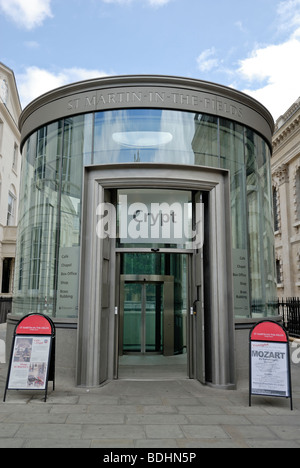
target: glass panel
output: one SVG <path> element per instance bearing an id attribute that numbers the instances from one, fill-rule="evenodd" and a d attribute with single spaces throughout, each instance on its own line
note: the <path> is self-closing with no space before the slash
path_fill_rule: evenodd
<path id="1" fill-rule="evenodd" d="M 163 326 L 162 322 L 163 316 L 163 284 L 145 284 L 146 292 L 146 300 L 145 311 L 146 315 L 145 319 L 146 331 L 146 352 L 155 352 L 162 353 L 162 342 Z"/>
<path id="2" fill-rule="evenodd" d="M 60 169 L 60 164 L 62 149 L 62 140 L 63 122 L 57 122 L 41 129 L 29 138 L 25 147 L 22 178 L 18 245 L 17 246 L 15 285 L 15 295 L 13 309 L 14 313 L 22 315 L 37 312 L 47 314 L 51 316 L 55 316 L 56 282 L 56 258 L 59 203 Z"/>
<path id="3" fill-rule="evenodd" d="M 271 316 L 276 314 L 275 300 L 276 296 L 276 284 L 273 223 L 270 168 L 270 155 L 268 147 L 260 137 L 250 130 L 246 131 L 247 183 L 248 217 L 249 252 L 251 277 L 252 312 L 251 313 L 254 318 Z"/>
<path id="4" fill-rule="evenodd" d="M 195 156 L 195 164 L 198 165 L 213 167 L 220 167 L 219 156 L 219 148 L 218 125 L 218 118 L 213 116 L 198 114 L 194 115 L 195 131 L 192 142 L 192 146 Z"/>
<path id="5" fill-rule="evenodd" d="M 231 186 L 231 205 L 232 233 L 233 263 L 234 305 L 236 317 L 246 318 L 250 316 L 250 284 L 248 248 L 247 225 L 247 218 L 244 213 L 247 213 L 246 186 L 246 172 L 244 152 L 244 127 L 225 119 L 220 119 L 220 137 L 221 167 L 230 170 Z"/>
<path id="6" fill-rule="evenodd" d="M 133 162 L 137 163 L 144 162 L 183 164 L 189 165 L 193 164 L 219 167 L 219 161 L 218 118 L 213 116 L 176 111 L 143 109 L 132 109 L 119 111 L 108 111 L 95 114 L 94 164 Z"/>
<path id="7" fill-rule="evenodd" d="M 70 318 L 77 317 L 78 313 L 78 292 L 79 270 L 80 242 L 80 226 L 83 158 L 84 147 L 83 128 L 83 116 L 67 119 L 64 126 L 64 133 L 62 167 L 61 198 L 60 221 L 60 232 L 58 262 L 57 289 L 57 299 L 56 316 Z"/>
<path id="8" fill-rule="evenodd" d="M 265 277 L 265 297 L 266 309 L 265 313 L 267 317 L 278 314 L 277 301 L 277 291 L 276 270 L 274 232 L 274 219 L 272 205 L 272 199 L 271 164 L 270 165 L 271 157 L 269 148 L 262 138 L 260 138 L 261 151 L 260 149 L 261 158 L 258 158 L 260 179 L 260 185 L 262 205 L 261 207 L 263 220 L 262 223 L 263 253 L 263 257 Z"/>
<path id="9" fill-rule="evenodd" d="M 123 349 L 124 352 L 140 352 L 143 350 L 141 349 L 142 315 L 143 299 L 142 295 L 143 285 L 136 283 L 129 283 L 124 285 L 124 326 Z"/>
<path id="10" fill-rule="evenodd" d="M 174 354 L 186 354 L 187 350 L 187 329 L 186 331 L 187 319 L 188 302 L 187 291 L 187 255 L 181 255 L 173 254 L 170 259 L 170 269 L 171 273 L 174 277 Z"/>
<path id="11" fill-rule="evenodd" d="M 143 254 L 137 253 L 131 253 L 129 254 L 123 254 L 122 257 L 121 274 L 126 275 L 164 275 L 166 270 L 165 268 L 166 254 L 159 254 L 147 253 Z"/>
<path id="12" fill-rule="evenodd" d="M 164 110 L 138 109 L 101 112 L 95 115 L 94 164 L 101 164 L 131 162 L 140 162 L 194 164 L 195 158 L 191 144 L 195 131 L 194 113 L 177 112 Z"/>
<path id="13" fill-rule="evenodd" d="M 68 119 L 54 123 L 40 129 L 29 138 L 24 146 L 20 196 L 19 219 L 19 233 L 16 258 L 15 293 L 13 304 L 13 313 L 22 315 L 39 312 L 55 317 L 78 317 L 78 295 L 81 195 L 83 167 L 83 159 L 87 165 L 92 161 L 93 114 Z"/>
<path id="14" fill-rule="evenodd" d="M 260 202 L 259 179 L 257 164 L 258 138 L 253 132 L 249 130 L 246 135 L 247 178 L 248 221 L 250 257 L 251 285 L 252 303 L 252 313 L 258 317 L 264 315 L 264 306 L 263 295 L 264 283 L 262 280 L 263 273 L 262 271 L 263 265 L 261 261 L 262 248 L 260 232 L 261 234 L 260 219 Z"/>
<path id="15" fill-rule="evenodd" d="M 94 164 L 101 164 L 131 162 L 139 163 L 143 162 L 184 164 L 189 165 L 193 164 L 217 167 L 219 166 L 218 118 L 207 115 L 173 111 L 144 109 L 132 109 L 119 111 L 108 111 L 95 114 Z"/>
<path id="16" fill-rule="evenodd" d="M 174 354 L 186 354 L 187 344 L 187 333 L 186 326 L 188 302 L 187 277 L 188 276 L 187 267 L 187 255 L 177 254 L 144 254 L 132 253 L 132 254 L 122 254 L 121 273 L 125 275 L 155 275 L 170 276 L 174 278 Z M 163 320 L 163 301 L 164 289 L 163 284 L 157 284 L 147 284 L 146 297 L 146 351 L 153 351 L 155 347 L 156 352 L 163 349 L 163 326 L 160 320 Z M 161 319 L 158 318 L 161 313 Z M 155 331 L 158 333 L 155 337 Z M 154 316 L 156 322 L 154 324 Z M 161 337 L 160 342 L 159 333 Z"/>

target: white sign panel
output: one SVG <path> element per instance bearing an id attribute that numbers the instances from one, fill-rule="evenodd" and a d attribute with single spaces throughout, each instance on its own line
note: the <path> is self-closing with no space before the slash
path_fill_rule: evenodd
<path id="1" fill-rule="evenodd" d="M 80 247 L 61 247 L 59 257 L 58 279 L 57 308 L 60 317 L 73 317 L 76 315 L 78 308 L 78 285 L 79 259 Z"/>
<path id="2" fill-rule="evenodd" d="M 248 255 L 247 250 L 243 249 L 233 249 L 233 268 L 234 290 L 234 302 L 235 312 L 237 316 L 242 317 L 247 317 L 249 314 L 250 303 L 249 280 L 249 274 Z"/>
<path id="3" fill-rule="evenodd" d="M 251 393 L 254 395 L 264 395 L 290 398 L 289 377 L 288 343 L 265 342 L 261 341 L 262 342 L 251 342 Z"/>
<path id="4" fill-rule="evenodd" d="M 8 388 L 12 390 L 17 389 L 34 389 L 45 390 L 47 383 L 47 375 L 51 341 L 51 336 L 19 336 L 15 338 Z"/>
<path id="5" fill-rule="evenodd" d="M 196 236 L 192 229 L 192 202 L 189 192 L 182 192 L 176 191 L 176 202 L 174 201 L 175 191 L 157 191 L 154 193 L 150 190 L 141 190 L 133 192 L 119 192 L 118 219 L 120 244 L 166 244 L 185 245 L 189 248 L 193 247 L 192 239 Z M 200 209 L 202 206 L 200 204 L 198 222 L 202 221 L 200 217 L 202 213 Z"/>

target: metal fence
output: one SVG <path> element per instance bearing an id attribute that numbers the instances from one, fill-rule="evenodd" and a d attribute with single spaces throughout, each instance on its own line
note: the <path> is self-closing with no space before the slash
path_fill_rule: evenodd
<path id="1" fill-rule="evenodd" d="M 289 298 L 285 299 L 278 299 L 278 307 L 279 315 L 283 316 L 283 321 L 284 325 L 289 333 L 292 337 L 300 337 L 300 298 Z"/>

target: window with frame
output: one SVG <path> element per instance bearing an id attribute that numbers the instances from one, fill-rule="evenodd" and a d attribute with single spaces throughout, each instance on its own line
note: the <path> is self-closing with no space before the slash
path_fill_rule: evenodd
<path id="1" fill-rule="evenodd" d="M 11 281 L 13 274 L 13 267 L 14 259 L 12 258 L 4 258 L 3 260 L 2 281 L 2 287 L 1 292 L 4 294 L 8 294 L 12 292 L 12 287 Z"/>
<path id="2" fill-rule="evenodd" d="M 298 168 L 296 172 L 295 179 L 296 197 L 295 196 L 296 202 L 296 221 L 300 221 L 300 168 Z"/>
<path id="3" fill-rule="evenodd" d="M 273 203 L 274 221 L 274 231 L 276 232 L 280 230 L 280 225 L 279 210 L 279 206 L 278 191 L 276 187 L 273 187 Z"/>
<path id="4" fill-rule="evenodd" d="M 2 148 L 3 140 L 4 124 L 3 122 L 0 118 L 0 157 L 2 157 Z"/>
<path id="5" fill-rule="evenodd" d="M 7 226 L 15 226 L 16 224 L 15 214 L 16 208 L 16 195 L 15 191 L 13 187 L 11 187 L 11 188 L 8 195 L 8 201 L 7 220 Z"/>
<path id="6" fill-rule="evenodd" d="M 282 284 L 282 275 L 281 262 L 278 258 L 276 261 L 276 274 L 277 284 Z"/>
<path id="7" fill-rule="evenodd" d="M 46 159 L 47 137 L 47 127 L 42 127 L 37 133 L 37 147 L 36 168 L 35 174 L 36 176 L 36 180 L 38 179 L 42 179 L 42 181 L 45 177 L 46 171 Z"/>
<path id="8" fill-rule="evenodd" d="M 12 168 L 15 170 L 13 171 L 17 171 L 18 165 L 18 158 L 19 148 L 17 144 L 15 142 L 14 146 L 13 159 Z"/>
<path id="9" fill-rule="evenodd" d="M 20 256 L 19 273 L 18 290 L 21 291 L 23 286 L 24 267 L 24 256 L 25 242 L 25 238 L 24 234 L 23 234 L 20 239 Z"/>
<path id="10" fill-rule="evenodd" d="M 42 240 L 42 226 L 38 226 L 33 228 L 32 232 L 31 253 L 30 273 L 29 276 L 29 290 L 39 290 L 40 278 L 41 252 Z"/>

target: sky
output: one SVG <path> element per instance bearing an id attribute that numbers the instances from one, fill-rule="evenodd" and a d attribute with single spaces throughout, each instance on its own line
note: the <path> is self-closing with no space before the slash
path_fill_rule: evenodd
<path id="1" fill-rule="evenodd" d="M 249 94 L 264 104 L 276 120 L 300 97 L 300 0 L 94 0 L 0 0 L 0 61 L 14 71 L 23 108 L 31 101 L 47 91 L 73 82 L 104 76 L 146 74 L 182 76 L 219 83 Z"/>

